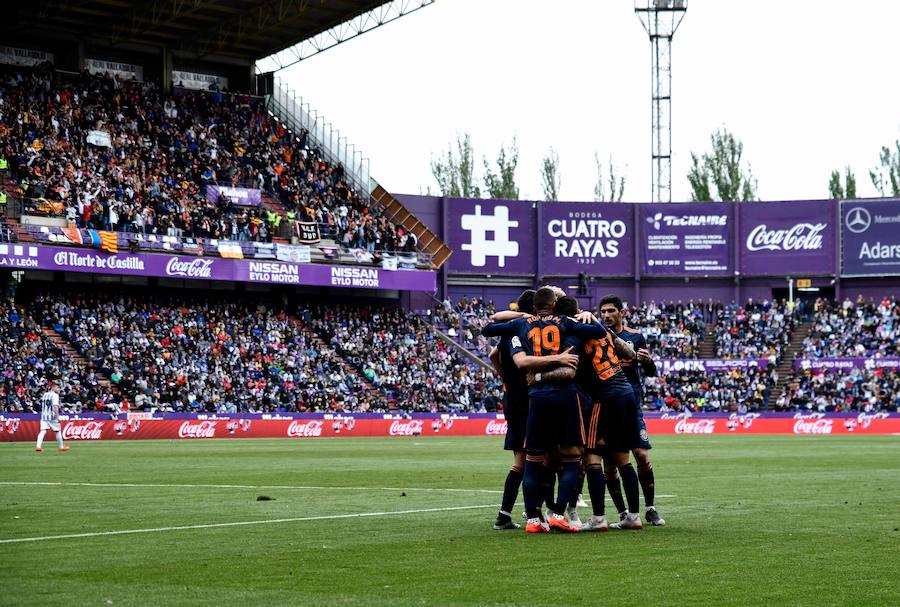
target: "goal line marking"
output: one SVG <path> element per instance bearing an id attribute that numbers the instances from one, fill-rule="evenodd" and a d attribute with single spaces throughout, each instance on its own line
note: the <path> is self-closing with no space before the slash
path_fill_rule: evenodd
<path id="1" fill-rule="evenodd" d="M 334 520 L 341 519 L 392 516 L 411 514 L 443 512 L 490 508 L 497 508 L 496 503 L 486 505 L 479 505 L 433 508 L 395 511 L 373 512 L 272 519 L 178 526 L 95 532 L 19 538 L 0 539 L 0 544 L 34 542 L 51 540 L 96 537 L 148 533 L 155 533 L 185 530 L 219 528 L 241 526 L 273 524 L 309 521 Z"/>

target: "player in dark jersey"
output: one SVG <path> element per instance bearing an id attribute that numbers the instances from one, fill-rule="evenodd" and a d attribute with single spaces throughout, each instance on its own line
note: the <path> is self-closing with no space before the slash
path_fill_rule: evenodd
<path id="1" fill-rule="evenodd" d="M 642 375 L 657 377 L 657 369 L 648 349 L 645 338 L 639 330 L 625 326 L 623 320 L 623 302 L 618 296 L 608 295 L 601 300 L 600 307 L 601 318 L 608 328 L 621 338 L 633 344 L 636 352 L 635 360 L 622 361 L 622 365 L 634 393 L 637 404 L 635 411 L 635 425 L 636 433 L 633 438 L 631 450 L 637 464 L 638 478 L 644 494 L 646 520 L 654 526 L 663 526 L 666 522 L 655 509 L 655 485 L 653 469 L 649 456 L 651 446 L 643 414 L 644 396 Z M 619 480 L 614 470 L 607 470 L 607 481 L 611 496 L 622 518 L 624 507 Z"/>
<path id="2" fill-rule="evenodd" d="M 528 390 L 530 404 L 526 432 L 526 459 L 523 487 L 528 522 L 525 532 L 538 533 L 553 529 L 564 532 L 578 531 L 562 514 L 576 485 L 581 463 L 581 450 L 584 439 L 579 398 L 572 381 L 552 383 L 536 381 Z M 560 360 L 547 365 L 548 359 L 563 356 L 571 356 L 571 367 L 577 365 L 578 357 L 564 352 L 563 345 L 570 336 L 588 339 L 608 336 L 607 330 L 600 324 L 585 324 L 553 314 L 557 294 L 551 289 L 543 286 L 534 296 L 534 316 L 501 323 L 491 323 L 482 330 L 485 336 L 512 335 L 513 359 L 519 368 L 541 372 L 559 365 Z M 556 503 L 549 505 L 549 526 L 543 523 L 540 516 L 540 485 L 546 453 L 553 448 L 559 448 L 562 467 Z"/>
<path id="3" fill-rule="evenodd" d="M 628 439 L 634 432 L 631 426 L 632 411 L 635 405 L 631 388 L 621 369 L 619 356 L 630 360 L 636 353 L 629 343 L 610 334 L 600 338 L 587 340 L 579 351 L 580 359 L 577 374 L 577 383 L 591 396 L 582 409 L 586 439 L 584 463 L 593 513 L 590 519 L 580 527 L 582 531 L 607 531 L 608 525 L 604 512 L 604 468 L 615 470 L 621 467 L 629 498 L 629 504 L 633 514 L 628 517 L 628 528 L 640 529 L 641 525 L 638 510 L 638 480 L 633 468 L 628 461 Z M 573 298 L 564 298 L 556 305 L 559 313 L 577 314 L 577 301 Z M 597 322 L 590 313 L 579 313 L 579 320 Z M 545 379 L 554 378 L 560 371 L 546 373 Z"/>
<path id="4" fill-rule="evenodd" d="M 499 530 L 518 529 L 519 525 L 513 521 L 510 514 L 517 498 L 523 477 L 525 462 L 524 441 L 528 410 L 528 388 L 524 373 L 513 361 L 511 347 L 511 336 L 502 336 L 499 344 L 490 352 L 490 360 L 495 370 L 504 382 L 504 415 L 507 422 L 507 430 L 503 449 L 513 452 L 514 460 L 505 481 L 501 506 L 493 528 Z M 522 293 L 516 303 L 517 311 L 531 315 L 533 311 L 534 289 L 529 289 Z"/>

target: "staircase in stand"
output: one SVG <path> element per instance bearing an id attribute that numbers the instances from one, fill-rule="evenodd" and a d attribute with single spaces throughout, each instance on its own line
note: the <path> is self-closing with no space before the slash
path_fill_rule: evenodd
<path id="1" fill-rule="evenodd" d="M 434 333 L 438 337 L 457 351 L 465 360 L 483 367 L 489 369 L 493 368 L 489 360 L 482 358 L 481 353 L 477 350 L 468 348 L 449 335 L 426 320 L 423 319 L 423 323 L 427 325 Z"/>
<path id="2" fill-rule="evenodd" d="M 286 213 L 286 210 L 282 203 L 274 197 L 266 192 L 261 192 L 261 202 L 262 206 L 282 216 Z"/>
<path id="3" fill-rule="evenodd" d="M 364 395 L 367 402 L 374 406 L 377 403 L 385 400 L 385 395 L 383 391 L 367 380 L 362 370 L 356 366 L 349 363 L 340 351 L 334 348 L 328 344 L 302 320 L 292 314 L 287 314 L 288 320 L 295 326 L 301 330 L 318 351 L 334 351 L 338 356 L 341 363 L 341 371 L 343 375 L 356 377 L 358 383 L 362 388 L 360 396 Z"/>
<path id="4" fill-rule="evenodd" d="M 452 254 L 452 250 L 432 231 L 391 194 L 372 179 L 371 184 L 370 198 L 382 208 L 387 219 L 393 223 L 401 226 L 416 236 L 417 248 L 421 251 L 430 255 L 433 269 L 439 269 Z"/>
<path id="5" fill-rule="evenodd" d="M 9 229 L 15 237 L 14 240 L 20 243 L 25 243 L 34 242 L 34 238 L 32 234 L 25 226 L 21 224 L 17 218 L 7 217 L 3 219 Z"/>
<path id="6" fill-rule="evenodd" d="M 716 348 L 715 331 L 716 323 L 707 323 L 705 326 L 705 331 L 703 336 L 703 340 L 700 345 L 699 358 L 706 359 L 716 358 Z"/>
<path id="7" fill-rule="evenodd" d="M 87 369 L 93 369 L 97 379 L 97 383 L 105 389 L 117 395 L 121 395 L 121 391 L 105 374 L 98 370 L 73 347 L 69 341 L 52 328 L 44 326 L 41 326 L 44 336 L 52 343 L 60 349 L 64 357 L 70 360 L 73 360 L 80 366 Z"/>
<path id="8" fill-rule="evenodd" d="M 783 395 L 792 374 L 795 359 L 802 354 L 804 340 L 807 338 L 812 329 L 813 322 L 804 322 L 798 326 L 796 330 L 792 333 L 789 344 L 785 349 L 781 359 L 776 368 L 778 375 L 778 382 L 773 390 L 773 394 Z"/>

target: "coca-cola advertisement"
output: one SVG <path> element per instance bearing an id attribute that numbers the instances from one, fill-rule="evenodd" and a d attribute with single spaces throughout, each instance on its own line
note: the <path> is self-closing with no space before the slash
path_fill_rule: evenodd
<path id="1" fill-rule="evenodd" d="M 136 420 L 104 419 L 69 419 L 61 421 L 63 438 L 68 441 L 167 439 L 195 440 L 253 438 L 315 439 L 325 437 L 394 437 L 398 439 L 434 436 L 484 436 L 501 438 L 506 434 L 507 422 L 500 416 L 482 414 L 473 414 L 465 416 L 439 416 L 404 418 L 377 416 L 332 417 L 260 419 L 222 417 L 214 419 L 148 419 Z M 644 415 L 650 434 L 700 435 L 723 434 L 781 434 L 804 435 L 853 434 L 885 434 L 900 433 L 900 415 L 879 412 L 843 414 L 823 413 L 747 413 L 743 414 L 709 413 L 648 413 Z M 24 414 L 15 418 L 0 420 L 0 441 L 35 441 L 39 429 L 39 415 Z"/>
<path id="2" fill-rule="evenodd" d="M 817 201 L 799 201 L 788 204 L 768 202 L 746 202 L 738 205 L 739 223 L 739 270 L 741 274 L 758 276 L 777 275 L 803 276 L 833 274 L 836 270 L 836 247 L 835 202 L 831 200 Z"/>

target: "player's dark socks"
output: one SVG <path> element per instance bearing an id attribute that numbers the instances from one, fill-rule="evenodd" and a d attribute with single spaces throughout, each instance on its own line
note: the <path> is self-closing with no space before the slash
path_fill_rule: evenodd
<path id="1" fill-rule="evenodd" d="M 569 508 L 576 508 L 578 501 L 578 496 L 583 494 L 584 485 L 586 473 L 584 466 L 583 465 L 580 467 L 578 480 L 575 491 L 570 499 L 568 504 Z"/>
<path id="2" fill-rule="evenodd" d="M 503 495 L 501 503 L 501 511 L 507 512 L 511 512 L 515 504 L 523 478 L 523 474 L 522 470 L 514 466 L 509 470 L 504 486 Z"/>
<path id="3" fill-rule="evenodd" d="M 613 479 L 606 478 L 607 489 L 618 514 L 626 511 L 625 501 L 623 496 L 621 482 L 619 477 L 615 476 Z"/>
<path id="4" fill-rule="evenodd" d="M 531 455 L 526 461 L 522 485 L 526 514 L 528 518 L 540 518 L 541 496 L 541 477 L 544 467 L 541 461 L 532 461 Z"/>
<path id="5" fill-rule="evenodd" d="M 652 463 L 647 462 L 646 466 L 639 466 L 637 471 L 640 484 L 644 495 L 645 507 L 651 507 L 655 505 L 655 486 L 653 468 Z"/>
<path id="6" fill-rule="evenodd" d="M 555 511 L 556 507 L 554 496 L 554 492 L 556 484 L 556 474 L 545 466 L 541 470 L 541 478 L 540 493 L 541 503 L 545 505 L 550 509 Z"/>
<path id="7" fill-rule="evenodd" d="M 591 499 L 592 513 L 596 516 L 603 516 L 605 513 L 605 476 L 601 465 L 597 464 L 593 464 L 588 466 L 585 472 L 589 494 Z"/>
<path id="8" fill-rule="evenodd" d="M 631 513 L 638 513 L 640 508 L 639 501 L 639 483 L 637 474 L 630 462 L 624 466 L 620 467 L 619 471 L 628 505 L 628 511 Z"/>
<path id="9" fill-rule="evenodd" d="M 572 494 L 576 491 L 581 465 L 580 457 L 568 458 L 564 457 L 561 459 L 562 469 L 559 476 L 559 481 L 557 503 L 557 508 L 560 507 L 564 508 L 571 498 Z M 555 508 L 552 511 L 562 514 L 563 513 Z"/>

